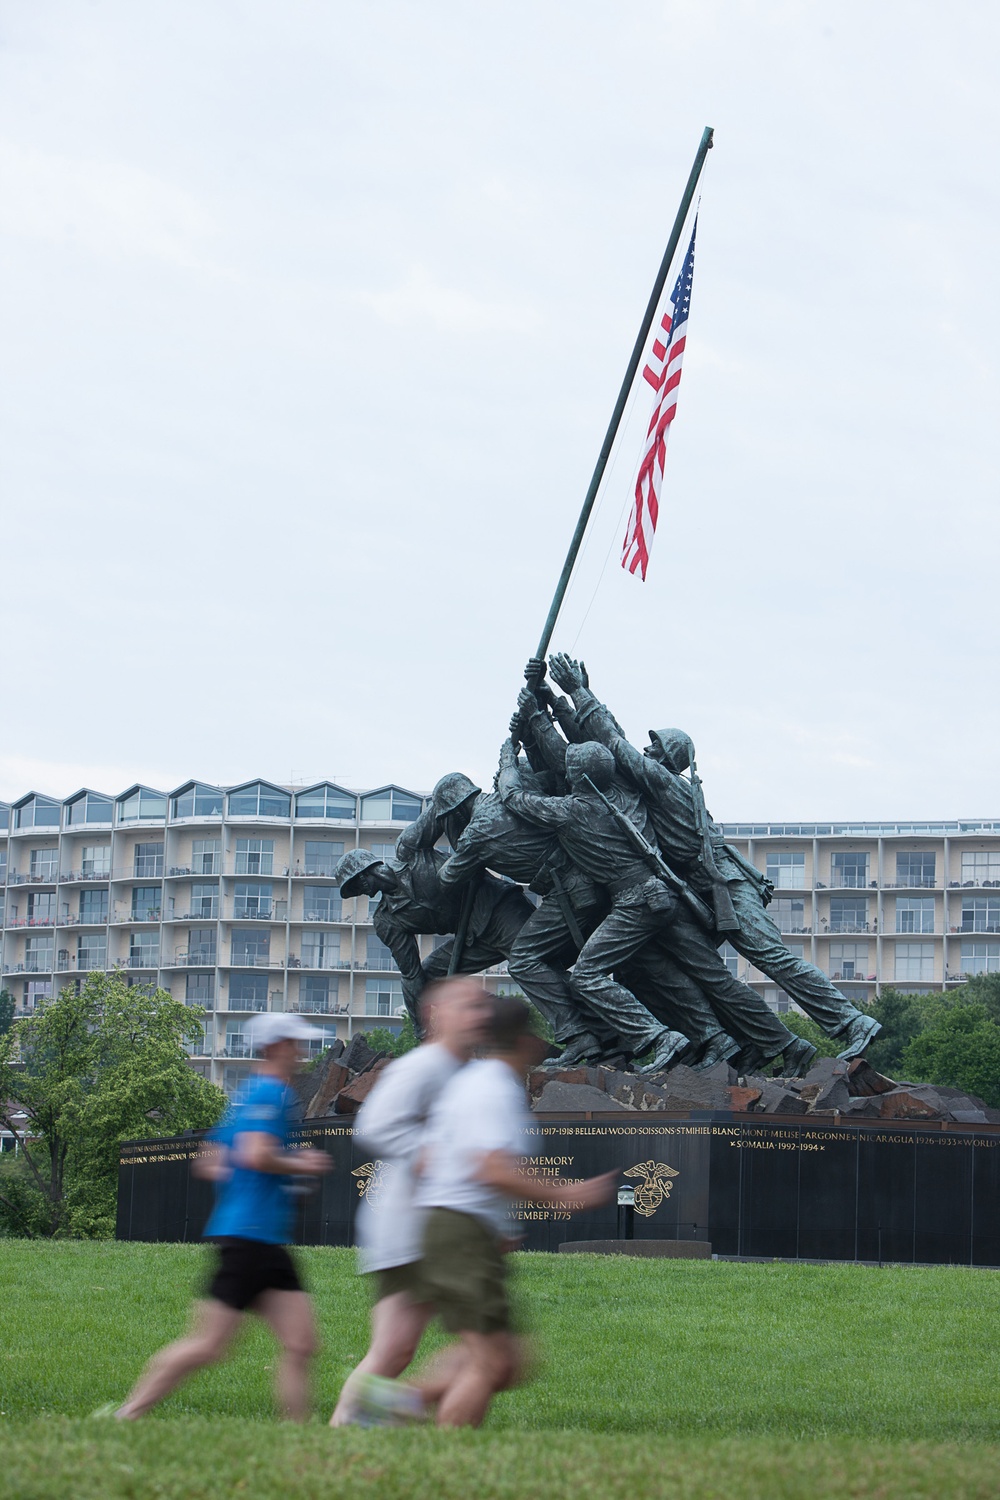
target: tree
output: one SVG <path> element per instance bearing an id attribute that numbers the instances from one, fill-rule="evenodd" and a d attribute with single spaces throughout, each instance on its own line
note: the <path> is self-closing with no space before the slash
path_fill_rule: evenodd
<path id="1" fill-rule="evenodd" d="M 395 1033 L 388 1027 L 374 1027 L 366 1031 L 365 1036 L 370 1047 L 375 1051 L 396 1058 L 413 1049 L 418 1043 L 412 1020 L 407 1013 L 399 1032 Z"/>
<path id="2" fill-rule="evenodd" d="M 4 1036 L 10 1029 L 13 1023 L 15 1008 L 14 996 L 7 989 L 1 989 L 0 994 L 0 1037 Z"/>
<path id="3" fill-rule="evenodd" d="M 913 1079 L 958 1088 L 982 1098 L 989 1106 L 1000 1107 L 1000 1026 L 994 1023 L 986 1006 L 975 1002 L 970 1003 L 963 997 L 942 1013 L 936 1023 L 928 1027 L 911 1041 L 903 1054 L 902 1065 L 904 1072 Z"/>
<path id="4" fill-rule="evenodd" d="M 106 1235 L 113 1234 L 119 1145 L 122 1140 L 206 1128 L 217 1122 L 226 1104 L 224 1093 L 190 1068 L 183 1044 L 202 1035 L 201 1010 L 174 1000 L 166 991 L 129 987 L 120 972 L 91 974 L 79 992 L 69 988 L 14 1025 L 0 1040 L 0 1123 L 13 1132 L 19 1148 L 15 1162 L 5 1162 L 0 1184 L 0 1211 L 10 1232 L 29 1235 Z"/>
<path id="5" fill-rule="evenodd" d="M 867 1059 L 876 1070 L 891 1077 L 899 1073 L 902 1066 L 903 1055 L 911 1041 L 921 1032 L 925 1024 L 917 998 L 891 988 L 883 989 L 880 998 L 869 1007 L 869 1011 L 882 1025 L 882 1031 L 868 1047 L 866 1053 Z"/>

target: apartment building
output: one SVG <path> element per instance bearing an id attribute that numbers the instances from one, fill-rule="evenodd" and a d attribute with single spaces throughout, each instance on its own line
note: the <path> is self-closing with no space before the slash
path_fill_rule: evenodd
<path id="1" fill-rule="evenodd" d="M 342 901 L 332 873 L 344 850 L 360 845 L 391 855 L 398 834 L 425 806 L 422 794 L 394 785 L 360 792 L 325 783 L 305 789 L 255 781 L 226 789 L 191 781 L 168 793 L 137 784 L 116 797 L 84 788 L 63 802 L 34 792 L 0 808 L 1 983 L 14 994 L 19 1014 L 88 972 L 121 966 L 135 983 L 159 984 L 180 1000 L 206 1008 L 205 1034 L 192 1063 L 233 1093 L 250 1067 L 249 1025 L 254 1012 L 289 1009 L 309 1016 L 317 1026 L 316 1048 L 377 1024 L 399 1029 L 403 1008 L 400 980 L 390 954 L 374 933 L 365 897 Z M 725 824 L 725 835 L 774 882 L 772 911 L 788 943 L 823 968 L 853 999 L 871 999 L 883 983 L 917 991 L 954 985 L 973 973 L 1000 971 L 1000 821 L 904 824 Z M 787 1008 L 787 997 L 726 945 L 726 962 L 778 1009 Z M 511 987 L 502 967 L 486 977 L 491 989 Z M 425 955 L 436 939 L 421 940 Z"/>

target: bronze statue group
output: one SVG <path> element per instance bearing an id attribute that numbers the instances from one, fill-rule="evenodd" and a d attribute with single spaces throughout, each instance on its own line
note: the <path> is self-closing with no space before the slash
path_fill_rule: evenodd
<path id="1" fill-rule="evenodd" d="M 841 1045 L 843 1059 L 862 1054 L 880 1026 L 852 1005 L 821 970 L 788 948 L 766 910 L 772 889 L 766 877 L 726 842 L 706 811 L 691 739 L 676 728 L 652 731 L 642 752 L 630 743 L 612 713 L 591 692 L 584 668 L 562 653 L 549 660 L 555 694 L 539 661 L 529 662 L 492 791 L 483 791 L 459 771 L 441 777 L 423 814 L 400 835 L 392 861 L 360 847 L 345 853 L 336 870 L 342 896 L 368 895 L 375 932 L 393 954 L 411 1016 L 424 984 L 451 972 L 474 974 L 506 961 L 511 978 L 546 1020 L 562 1052 L 550 1062 L 559 1068 L 606 1062 L 656 1073 L 682 1062 L 698 1070 L 726 1061 L 746 1075 L 780 1063 L 788 1076 L 805 1072 L 816 1048 L 790 1031 L 755 990 L 734 977 L 718 950 L 726 940 Z M 451 935 L 421 962 L 418 939 L 421 934 Z"/>
<path id="2" fill-rule="evenodd" d="M 880 1028 L 839 993 L 822 972 L 790 951 L 765 911 L 772 891 L 766 878 L 729 845 L 707 815 L 690 737 L 672 728 L 653 732 L 640 752 L 590 690 L 583 667 L 561 654 L 549 664 L 559 695 L 546 684 L 544 663 L 530 661 L 492 791 L 486 793 L 457 771 L 439 780 L 427 809 L 401 834 L 391 861 L 365 848 L 347 852 L 336 871 L 343 896 L 367 895 L 375 931 L 392 952 L 422 1044 L 384 1068 L 355 1120 L 355 1134 L 378 1166 L 380 1191 L 357 1221 L 360 1267 L 373 1291 L 372 1344 L 341 1390 L 330 1425 L 394 1425 L 418 1419 L 454 1427 L 480 1424 L 495 1394 L 519 1382 L 530 1362 L 511 1313 L 508 1278 L 512 1201 L 525 1196 L 574 1212 L 611 1201 L 617 1173 L 566 1183 L 523 1175 L 535 1138 L 523 1084 L 546 1052 L 523 998 L 490 996 L 472 976 L 501 962 L 550 1026 L 560 1049 L 555 1066 L 609 1062 L 654 1074 L 682 1062 L 700 1070 L 727 1061 L 746 1074 L 781 1059 L 786 1073 L 804 1070 L 816 1048 L 790 1032 L 757 993 L 733 976 L 718 951 L 724 939 L 785 990 L 852 1058 Z M 333 1164 L 324 1152 L 290 1149 L 296 1099 L 290 1084 L 313 1028 L 299 1015 L 268 1012 L 255 1019 L 253 1040 L 261 1060 L 249 1096 L 202 1146 L 196 1169 L 217 1184 L 217 1203 L 203 1235 L 214 1244 L 213 1269 L 188 1335 L 156 1354 L 123 1404 L 97 1413 L 126 1421 L 141 1417 L 197 1369 L 222 1359 L 248 1311 L 266 1320 L 283 1348 L 274 1372 L 279 1404 L 293 1420 L 309 1415 L 308 1369 L 317 1347 L 311 1304 L 289 1251 L 296 1180 L 324 1174 Z M 435 1316 L 455 1340 L 411 1382 L 400 1381 Z M 418 939 L 429 933 L 446 937 L 422 962 Z"/>

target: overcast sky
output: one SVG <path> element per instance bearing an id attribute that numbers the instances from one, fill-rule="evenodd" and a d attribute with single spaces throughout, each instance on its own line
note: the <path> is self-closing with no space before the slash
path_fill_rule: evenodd
<path id="1" fill-rule="evenodd" d="M 721 819 L 997 816 L 998 352 L 1000 345 L 997 64 L 1000 10 L 972 0 L 821 4 L 787 0 L 476 5 L 302 0 L 4 0 L 0 7 L 0 251 L 4 637 L 0 795 L 242 778 L 426 786 L 454 767 L 487 778 L 541 626 L 702 126 L 717 130 L 705 173 L 688 350 L 648 582 L 623 575 L 617 558 L 648 405 L 639 393 L 553 645 L 585 655 L 595 688 L 637 739 L 651 726 L 678 724 L 694 735 L 710 808 Z"/>

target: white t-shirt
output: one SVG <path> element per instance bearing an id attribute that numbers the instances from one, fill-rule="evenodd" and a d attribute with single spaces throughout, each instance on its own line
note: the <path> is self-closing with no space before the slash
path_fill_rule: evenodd
<path id="1" fill-rule="evenodd" d="M 423 1044 L 387 1066 L 356 1116 L 353 1136 L 375 1160 L 356 1225 L 361 1272 L 370 1272 L 407 1264 L 420 1258 L 425 1213 L 414 1204 L 413 1162 L 423 1145 L 427 1119 L 438 1096 L 463 1065 L 443 1044 Z"/>
<path id="2" fill-rule="evenodd" d="M 524 1084 L 506 1063 L 496 1058 L 469 1063 L 450 1082 L 437 1100 L 425 1133 L 426 1166 L 417 1188 L 416 1203 L 423 1209 L 443 1207 L 481 1219 L 500 1237 L 511 1236 L 510 1202 L 506 1194 L 477 1180 L 476 1174 L 483 1156 L 498 1149 L 518 1158 L 536 1153 L 535 1122 L 527 1106 Z"/>

